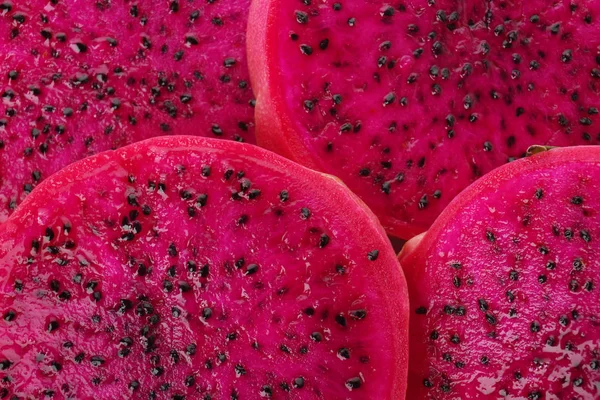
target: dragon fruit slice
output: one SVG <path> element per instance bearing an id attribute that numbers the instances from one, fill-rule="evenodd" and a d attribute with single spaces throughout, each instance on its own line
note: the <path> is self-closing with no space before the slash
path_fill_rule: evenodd
<path id="1" fill-rule="evenodd" d="M 245 53 L 245 31 L 250 0 L 189 1 L 185 0 L 88 1 L 66 0 L 0 0 L 0 222 L 4 221 L 11 212 L 40 181 L 72 162 L 98 152 L 117 148 L 130 143 L 159 135 L 187 134 L 254 142 L 253 97 L 249 83 Z"/>
<path id="2" fill-rule="evenodd" d="M 409 387 L 407 399 L 571 399 L 592 400 L 600 397 L 600 292 L 597 287 L 600 281 L 600 240 L 598 181 L 600 177 L 600 147 L 582 146 L 554 150 L 517 161 L 493 171 L 461 193 L 440 216 L 427 233 L 408 242 L 400 257 L 410 289 L 411 310 Z"/>
<path id="3" fill-rule="evenodd" d="M 486 172 L 524 154 L 530 144 L 560 145 L 598 144 L 598 109 L 600 102 L 600 3 L 592 0 L 411 0 L 391 1 L 293 0 L 256 0 L 251 9 L 249 29 L 249 66 L 257 97 L 257 139 L 260 144 L 308 166 L 338 176 L 371 207 L 389 233 L 406 239 L 426 230 L 457 193 Z"/>
<path id="4" fill-rule="evenodd" d="M 0 398 L 107 399 L 307 399 L 398 399 L 404 396 L 407 370 L 408 298 L 405 280 L 385 233 L 369 210 L 336 179 L 309 170 L 254 146 L 227 141 L 189 137 L 162 137 L 94 156 L 69 166 L 40 184 L 0 229 L 0 313 Z"/>

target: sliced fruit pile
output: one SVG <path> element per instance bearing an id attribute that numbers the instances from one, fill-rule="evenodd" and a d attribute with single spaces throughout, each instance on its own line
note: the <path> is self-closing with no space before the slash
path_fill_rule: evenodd
<path id="1" fill-rule="evenodd" d="M 390 3 L 365 0 L 0 0 L 0 357 L 0 399 L 17 400 L 243 400 L 267 398 L 297 400 L 592 400 L 600 398 L 600 218 L 600 129 L 600 2 L 589 0 L 403 0 Z"/>

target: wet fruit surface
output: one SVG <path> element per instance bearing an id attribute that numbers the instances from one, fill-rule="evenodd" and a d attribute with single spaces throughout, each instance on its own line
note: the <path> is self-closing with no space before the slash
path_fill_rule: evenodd
<path id="1" fill-rule="evenodd" d="M 186 134 L 254 142 L 254 101 L 248 78 L 245 53 L 245 32 L 249 0 L 199 2 L 143 0 L 134 2 L 126 1 L 27 0 L 23 1 L 0 1 L 0 219 L 4 220 L 38 183 L 66 165 L 84 157 L 158 135 Z"/>
<path id="2" fill-rule="evenodd" d="M 384 232 L 374 227 L 372 215 L 339 183 L 253 147 L 219 141 L 186 138 L 143 143 L 94 157 L 54 175 L 28 198 L 1 229 L 0 272 L 2 279 L 0 302 L 0 395 L 5 398 L 118 399 L 222 399 L 277 398 L 302 399 L 391 399 L 403 396 L 406 368 L 407 298 L 404 280 Z"/>
<path id="3" fill-rule="evenodd" d="M 482 179 L 482 186 L 467 190 L 450 212 L 445 212 L 415 250 L 401 256 L 410 288 L 424 288 L 411 292 L 411 356 L 409 397 L 432 399 L 522 398 L 531 399 L 596 399 L 600 389 L 600 357 L 598 263 L 600 229 L 596 183 L 600 175 L 598 164 L 600 153 L 596 148 L 585 147 L 577 149 L 553 150 L 538 161 L 523 160 L 515 162 L 513 169 L 496 172 Z"/>
<path id="4" fill-rule="evenodd" d="M 597 114 L 600 101 L 600 58 L 598 54 L 600 27 L 600 8 L 595 1 L 484 1 L 418 0 L 394 2 L 351 1 L 272 1 L 263 1 L 270 7 L 272 28 L 266 30 L 268 58 L 258 64 L 270 73 L 267 88 L 258 88 L 275 103 L 265 105 L 264 129 L 258 135 L 272 142 L 289 140 L 292 157 L 298 145 L 309 153 L 297 160 L 338 176 L 374 210 L 390 233 L 407 238 L 424 231 L 457 193 L 488 171 L 523 155 L 528 146 L 535 144 L 571 145 L 576 144 L 598 144 Z M 267 129 L 281 116 L 281 110 L 287 113 L 281 120 L 288 133 L 282 136 Z"/>

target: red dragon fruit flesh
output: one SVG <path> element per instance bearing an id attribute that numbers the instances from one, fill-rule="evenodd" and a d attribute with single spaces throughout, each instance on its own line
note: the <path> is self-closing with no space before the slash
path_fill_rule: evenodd
<path id="1" fill-rule="evenodd" d="M 406 239 L 425 231 L 454 197 L 478 177 L 507 162 L 523 156 L 529 145 L 599 144 L 600 70 L 600 2 L 593 0 L 411 0 L 382 1 L 360 0 L 255 0 L 251 6 L 248 40 L 250 73 L 257 98 L 256 120 L 257 142 L 307 166 L 338 176 L 371 207 L 389 233 Z"/>
<path id="2" fill-rule="evenodd" d="M 426 233 L 409 241 L 400 256 L 409 287 L 411 308 L 409 382 L 407 399 L 465 399 L 591 400 L 600 398 L 600 264 L 598 259 L 600 252 L 600 147 L 582 146 L 552 150 L 508 164 L 486 175 L 457 196 Z"/>
<path id="3" fill-rule="evenodd" d="M 257 147 L 232 141 L 180 136 L 155 138 L 81 160 L 42 182 L 0 228 L 0 399 L 103 399 L 236 400 L 268 398 L 279 399 L 404 399 L 406 382 L 408 345 L 408 293 L 397 258 L 374 214 L 337 179 L 308 169 Z"/>
<path id="4" fill-rule="evenodd" d="M 245 31 L 250 0 L 0 0 L 0 222 L 4 221 L 11 212 L 38 183 L 63 167 L 86 156 L 159 135 L 186 134 L 254 142 L 253 97 L 249 82 L 245 53 Z"/>

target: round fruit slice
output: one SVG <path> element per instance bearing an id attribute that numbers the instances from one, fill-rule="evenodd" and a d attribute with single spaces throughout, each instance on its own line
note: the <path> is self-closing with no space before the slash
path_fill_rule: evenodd
<path id="1" fill-rule="evenodd" d="M 308 166 L 338 176 L 371 207 L 389 233 L 406 239 L 425 231 L 456 194 L 488 171 L 524 154 L 530 144 L 560 145 L 598 144 L 598 108 L 600 101 L 600 3 L 592 0 L 571 1 L 537 0 L 464 1 L 444 0 L 375 1 L 257 0 L 252 5 L 249 27 L 249 66 L 257 97 L 257 139 L 260 144 Z"/>
<path id="2" fill-rule="evenodd" d="M 491 172 L 459 195 L 441 215 L 426 234 L 410 241 L 399 257 L 407 276 L 411 306 L 409 389 L 407 398 L 414 399 L 586 399 L 597 399 L 600 388 L 600 333 L 598 316 L 600 312 L 600 266 L 598 258 L 600 254 L 600 205 L 597 182 L 600 178 L 600 147 L 583 146 L 553 150 L 520 160 Z"/>
<path id="3" fill-rule="evenodd" d="M 254 142 L 253 97 L 249 82 L 245 52 L 245 33 L 250 0 L 189 1 L 185 0 L 0 0 L 0 222 L 4 221 L 12 211 L 39 182 L 69 164 L 90 155 L 160 135 L 185 134 Z"/>
<path id="4" fill-rule="evenodd" d="M 403 275 L 385 233 L 367 207 L 336 179 L 307 169 L 254 146 L 202 138 L 178 137 L 154 139 L 84 159 L 42 182 L 0 229 L 0 313 L 0 398 L 117 399 L 254 399 L 264 397 L 299 399 L 398 399 L 404 396 L 407 365 L 408 297 Z"/>

